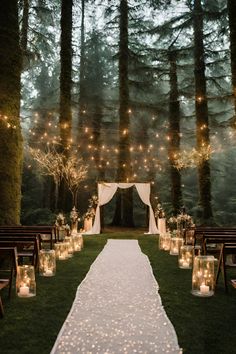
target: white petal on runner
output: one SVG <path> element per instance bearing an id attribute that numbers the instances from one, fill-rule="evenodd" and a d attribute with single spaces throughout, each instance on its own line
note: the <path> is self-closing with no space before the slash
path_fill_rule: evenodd
<path id="1" fill-rule="evenodd" d="M 92 265 L 86 277 L 79 287 L 71 310 L 58 336 L 51 353 L 63 354 L 86 353 L 97 354 L 140 353 L 145 354 L 158 353 L 181 353 L 175 331 L 164 310 L 158 291 L 158 285 L 153 275 L 149 260 L 141 251 L 137 240 L 108 240 L 107 244 Z"/>

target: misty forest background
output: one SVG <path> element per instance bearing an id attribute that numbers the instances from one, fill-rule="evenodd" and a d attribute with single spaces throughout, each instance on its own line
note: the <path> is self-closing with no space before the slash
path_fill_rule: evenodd
<path id="1" fill-rule="evenodd" d="M 197 224 L 236 225 L 236 150 L 236 0 L 230 0 L 109 0 L 1 0 L 0 5 L 0 224 L 39 224 L 52 223 L 60 210 L 68 214 L 73 206 L 70 194 L 63 179 L 59 186 L 58 200 L 55 204 L 55 184 L 52 176 L 44 176 L 30 152 L 30 148 L 45 151 L 55 151 L 67 159 L 74 155 L 83 164 L 88 166 L 88 173 L 85 180 L 81 182 L 75 204 L 81 216 L 87 211 L 89 198 L 97 192 L 97 181 L 119 181 L 152 182 L 151 201 L 154 209 L 159 201 L 168 216 L 179 214 L 182 204 Z M 128 226 L 145 226 L 146 208 L 135 192 L 130 189 L 119 193 L 104 209 L 105 223 Z"/>

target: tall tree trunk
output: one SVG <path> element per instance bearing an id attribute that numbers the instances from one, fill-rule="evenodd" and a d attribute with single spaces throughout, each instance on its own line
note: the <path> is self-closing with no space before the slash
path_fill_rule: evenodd
<path id="1" fill-rule="evenodd" d="M 201 0 L 195 0 L 194 3 L 194 55 L 195 67 L 194 71 L 195 81 L 195 100 L 196 122 L 197 150 L 200 152 L 202 148 L 207 147 L 210 143 L 209 132 L 208 111 L 205 70 L 204 50 L 203 35 L 203 8 L 202 10 Z M 199 193 L 200 193 L 200 205 L 202 209 L 202 216 L 203 222 L 207 222 L 213 216 L 211 202 L 211 185 L 210 164 L 208 160 L 201 163 L 198 167 Z"/>
<path id="2" fill-rule="evenodd" d="M 18 11 L 18 0 L 1 0 L 0 3 L 0 137 L 0 205 L 0 224 L 18 224 L 20 220 L 21 186 L 22 160 L 22 138 L 20 124 L 20 81 L 22 64 L 22 60 L 19 42 Z M 7 121 L 3 118 L 7 116 Z"/>
<path id="3" fill-rule="evenodd" d="M 229 24 L 230 34 L 230 45 L 231 63 L 232 83 L 233 90 L 234 104 L 234 111 L 235 109 L 234 115 L 233 124 L 236 129 L 236 1 L 234 0 L 229 0 L 227 1 L 228 11 Z"/>
<path id="4" fill-rule="evenodd" d="M 71 144 L 71 129 L 72 123 L 71 100 L 72 78 L 72 14 L 73 0 L 62 0 L 61 5 L 61 44 L 60 59 L 61 63 L 60 84 L 60 115 L 59 119 L 60 125 L 60 135 L 61 145 L 62 151 L 66 159 L 70 153 L 69 149 Z M 58 205 L 61 210 L 66 210 L 66 201 L 67 197 L 66 188 L 64 181 L 62 181 L 61 185 L 60 183 Z"/>
<path id="5" fill-rule="evenodd" d="M 21 28 L 20 41 L 21 47 L 23 54 L 26 54 L 27 50 L 28 36 L 29 18 L 29 0 L 23 0 L 23 9 L 22 24 Z"/>
<path id="6" fill-rule="evenodd" d="M 80 76 L 79 81 L 79 112 L 78 139 L 78 144 L 82 144 L 81 140 L 83 135 L 83 131 L 85 119 L 86 106 L 85 97 L 85 0 L 81 0 L 81 19 L 80 40 L 80 68 L 79 72 Z"/>
<path id="7" fill-rule="evenodd" d="M 177 215 L 179 213 L 182 203 L 181 179 L 181 175 L 179 171 L 174 167 L 175 160 L 175 156 L 179 154 L 180 148 L 180 107 L 179 98 L 178 83 L 177 74 L 176 51 L 170 49 L 168 54 L 170 69 L 169 78 L 170 76 L 170 85 L 169 108 L 169 139 L 168 154 L 170 165 L 171 189 L 171 194 L 172 206 L 174 215 Z"/>
<path id="8" fill-rule="evenodd" d="M 90 81 L 90 93 L 89 114 L 92 119 L 92 128 L 93 144 L 95 148 L 94 153 L 94 160 L 97 171 L 98 180 L 103 181 L 105 178 L 105 166 L 102 165 L 100 160 L 101 154 L 101 129 L 103 113 L 103 104 L 104 76 L 104 64 L 102 63 L 101 42 L 101 37 L 100 33 L 94 30 L 91 37 L 90 42 L 91 43 L 90 48 L 89 56 L 90 60 L 90 66 L 88 65 L 87 71 L 90 70 L 90 76 L 88 72 L 87 75 Z M 91 68 L 91 63 L 96 69 Z"/>
<path id="9" fill-rule="evenodd" d="M 129 97 L 128 74 L 128 63 L 129 59 L 128 46 L 128 5 L 127 0 L 120 0 L 120 18 L 119 27 L 120 31 L 119 44 L 119 117 L 119 152 L 118 161 L 117 180 L 120 182 L 130 182 L 132 174 L 130 150 L 130 145 L 129 130 L 130 126 L 129 109 Z M 134 225 L 133 220 L 133 193 L 132 189 L 125 189 L 117 195 L 116 213 L 113 220 L 113 224 L 121 224 L 129 227 Z M 121 206 L 121 212 L 119 209 Z"/>

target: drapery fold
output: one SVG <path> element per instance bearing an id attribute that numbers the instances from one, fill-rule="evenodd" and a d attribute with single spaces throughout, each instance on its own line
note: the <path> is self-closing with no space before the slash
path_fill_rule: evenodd
<path id="1" fill-rule="evenodd" d="M 134 185 L 136 188 L 140 198 L 144 204 L 149 205 L 149 227 L 148 234 L 159 234 L 156 224 L 153 210 L 150 201 L 150 183 L 98 183 L 98 203 L 95 216 L 94 223 L 91 230 L 89 230 L 84 234 L 99 234 L 101 230 L 100 217 L 100 207 L 108 203 L 112 199 L 118 188 L 124 189 L 132 187 Z"/>

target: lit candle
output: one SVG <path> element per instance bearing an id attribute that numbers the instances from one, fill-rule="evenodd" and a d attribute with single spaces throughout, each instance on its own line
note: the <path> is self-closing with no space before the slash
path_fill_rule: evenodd
<path id="1" fill-rule="evenodd" d="M 63 254 L 59 255 L 58 259 L 59 257 L 59 260 L 65 260 L 66 258 L 67 257 Z"/>
<path id="2" fill-rule="evenodd" d="M 203 294 L 208 294 L 209 292 L 209 286 L 208 286 L 204 284 L 203 283 L 200 287 L 200 292 Z"/>
<path id="3" fill-rule="evenodd" d="M 172 251 L 173 254 L 178 254 L 178 248 L 176 247 L 174 247 Z"/>
<path id="4" fill-rule="evenodd" d="M 28 296 L 29 294 L 29 287 L 24 284 L 24 285 L 20 287 L 19 292 L 20 295 L 23 296 Z"/>
<path id="5" fill-rule="evenodd" d="M 53 275 L 53 271 L 50 269 L 46 269 L 44 273 L 45 276 L 52 276 Z"/>
<path id="6" fill-rule="evenodd" d="M 184 260 L 182 264 L 183 268 L 188 268 L 189 266 L 189 262 L 185 261 Z"/>

